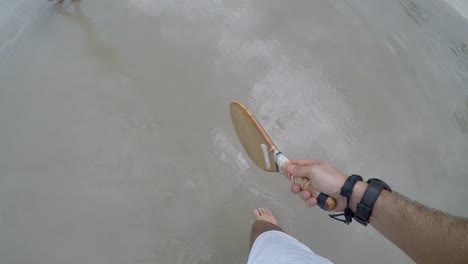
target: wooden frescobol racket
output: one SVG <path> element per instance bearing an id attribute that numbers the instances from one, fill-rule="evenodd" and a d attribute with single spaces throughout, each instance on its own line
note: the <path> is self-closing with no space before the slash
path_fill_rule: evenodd
<path id="1" fill-rule="evenodd" d="M 315 198 L 317 199 L 319 207 L 325 210 L 330 211 L 334 209 L 336 205 L 336 201 L 327 195 L 316 190 L 310 185 L 310 181 L 305 178 L 298 178 L 288 174 L 286 169 L 290 161 L 282 154 L 261 125 L 255 117 L 245 106 L 238 102 L 232 102 L 230 106 L 230 113 L 232 122 L 240 142 L 250 159 L 260 168 L 268 172 L 278 172 L 288 178 L 291 182 L 299 184 L 302 189 L 308 189 Z"/>

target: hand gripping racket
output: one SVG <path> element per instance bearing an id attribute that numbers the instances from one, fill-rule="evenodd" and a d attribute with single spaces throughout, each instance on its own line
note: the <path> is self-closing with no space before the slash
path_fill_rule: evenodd
<path id="1" fill-rule="evenodd" d="M 238 102 L 232 102 L 230 106 L 230 113 L 232 122 L 239 140 L 245 151 L 252 161 L 260 168 L 268 172 L 278 172 L 288 178 L 291 182 L 299 184 L 302 189 L 306 189 L 310 191 L 313 197 L 317 199 L 319 207 L 325 210 L 330 211 L 334 209 L 336 205 L 336 201 L 327 195 L 316 190 L 311 185 L 309 179 L 305 178 L 295 177 L 288 174 L 286 169 L 290 161 L 282 154 L 261 125 L 255 117 L 245 106 Z"/>

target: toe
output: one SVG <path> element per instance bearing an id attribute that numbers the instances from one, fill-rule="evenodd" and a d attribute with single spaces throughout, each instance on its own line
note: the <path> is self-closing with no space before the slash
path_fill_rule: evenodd
<path id="1" fill-rule="evenodd" d="M 256 218 L 260 217 L 261 213 L 260 213 L 259 209 L 258 209 L 254 210 L 253 214 L 254 212 L 254 217 Z"/>

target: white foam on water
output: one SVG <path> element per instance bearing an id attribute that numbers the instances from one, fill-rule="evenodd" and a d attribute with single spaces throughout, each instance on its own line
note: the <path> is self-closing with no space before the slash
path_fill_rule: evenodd
<path id="1" fill-rule="evenodd" d="M 468 1 L 452 0 L 443 0 L 450 5 L 459 13 L 466 19 L 468 20 Z"/>

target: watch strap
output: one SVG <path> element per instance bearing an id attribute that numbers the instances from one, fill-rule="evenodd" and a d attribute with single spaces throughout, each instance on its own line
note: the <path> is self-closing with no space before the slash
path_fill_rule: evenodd
<path id="1" fill-rule="evenodd" d="M 372 212 L 373 206 L 383 190 L 385 189 L 391 192 L 391 188 L 384 182 L 378 179 L 370 179 L 367 181 L 368 185 L 363 195 L 361 201 L 357 205 L 354 215 L 355 220 L 366 227 L 368 223 Z"/>
<path id="2" fill-rule="evenodd" d="M 357 181 L 361 181 L 364 179 L 359 175 L 352 175 L 348 177 L 343 186 L 341 189 L 340 194 L 349 200 L 354 188 L 354 187 L 357 182 Z M 349 204 L 348 205 L 349 207 Z"/>

